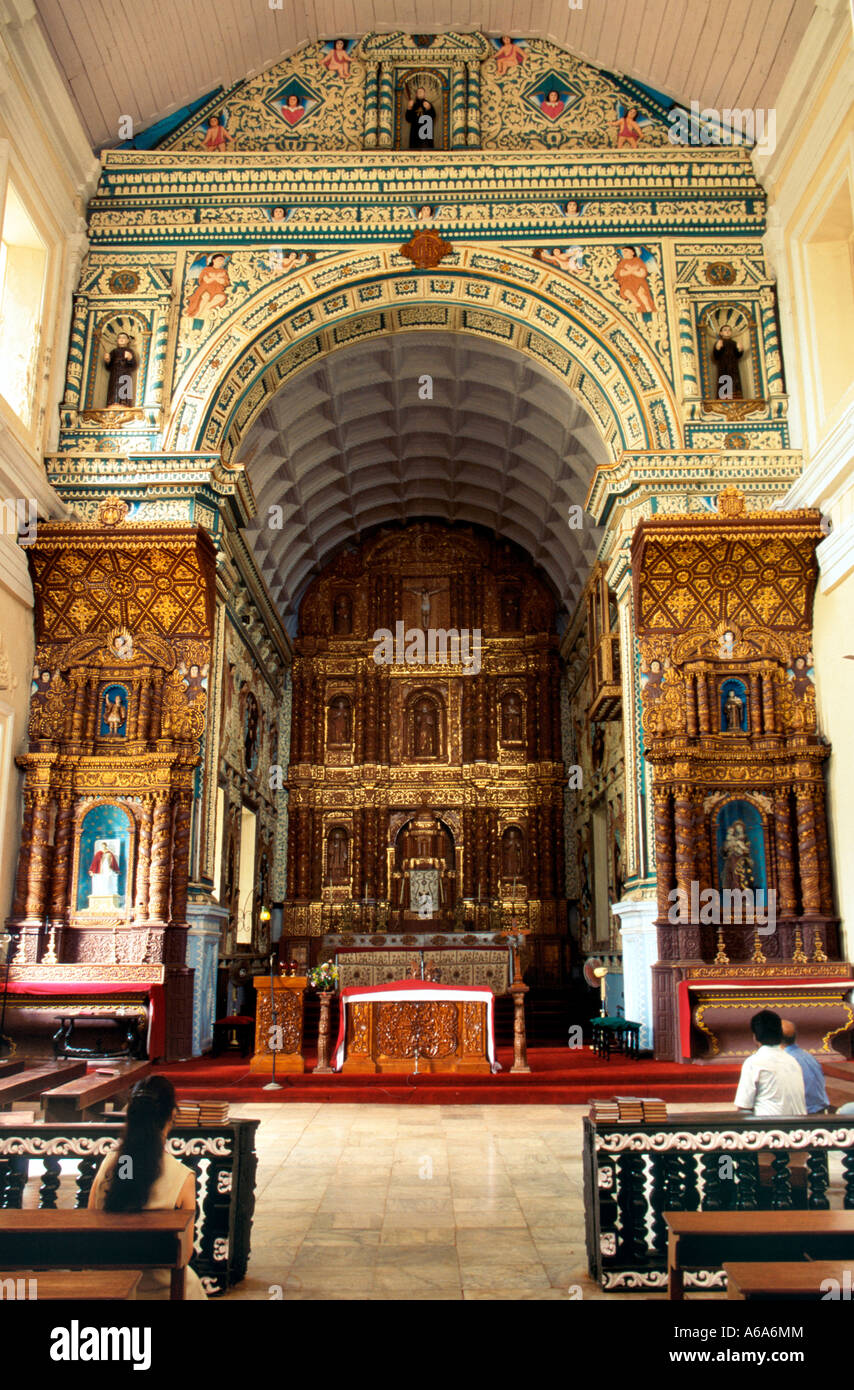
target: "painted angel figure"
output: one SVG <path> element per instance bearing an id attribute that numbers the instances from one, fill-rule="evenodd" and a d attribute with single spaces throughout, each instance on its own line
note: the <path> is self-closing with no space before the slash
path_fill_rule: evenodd
<path id="1" fill-rule="evenodd" d="M 576 245 L 572 245 L 564 249 L 556 248 L 552 250 L 545 248 L 541 249 L 539 253 L 540 260 L 551 262 L 566 273 L 571 273 L 579 271 L 584 268 L 584 247 Z"/>
<path id="2" fill-rule="evenodd" d="M 497 75 L 502 78 L 508 70 L 518 65 L 522 65 L 525 60 L 525 55 L 521 47 L 513 41 L 512 37 L 508 35 L 503 35 L 500 48 L 496 51 L 496 61 Z"/>
<path id="3" fill-rule="evenodd" d="M 616 145 L 618 149 L 622 148 L 626 145 L 634 149 L 643 137 L 643 125 L 648 124 L 648 120 L 643 118 L 639 121 L 639 111 L 637 107 L 631 106 L 624 110 L 617 106 L 617 119 L 611 123 L 617 127 Z"/>

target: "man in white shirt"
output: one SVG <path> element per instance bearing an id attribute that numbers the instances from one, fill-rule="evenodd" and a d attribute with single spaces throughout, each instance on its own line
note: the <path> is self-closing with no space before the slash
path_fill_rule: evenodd
<path id="1" fill-rule="evenodd" d="M 785 1051 L 781 1019 L 778 1014 L 770 1010 L 762 1010 L 751 1019 L 751 1029 L 759 1047 L 743 1063 L 734 1104 L 746 1115 L 761 1117 L 806 1115 L 806 1106 L 803 1074 L 796 1060 Z"/>

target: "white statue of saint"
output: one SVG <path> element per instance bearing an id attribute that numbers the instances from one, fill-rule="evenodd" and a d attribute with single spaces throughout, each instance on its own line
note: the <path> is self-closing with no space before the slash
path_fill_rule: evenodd
<path id="1" fill-rule="evenodd" d="M 421 888 L 416 894 L 416 907 L 419 918 L 424 919 L 433 917 L 433 897 L 431 892 L 425 888 Z"/>
<path id="2" fill-rule="evenodd" d="M 111 899 L 118 896 L 119 870 L 119 847 L 117 841 L 100 840 L 96 844 L 89 870 L 91 884 L 90 907 L 93 899 Z"/>

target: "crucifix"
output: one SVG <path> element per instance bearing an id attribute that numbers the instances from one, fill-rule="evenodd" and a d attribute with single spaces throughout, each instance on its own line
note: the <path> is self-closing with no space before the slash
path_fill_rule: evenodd
<path id="1" fill-rule="evenodd" d="M 427 629 L 430 625 L 431 598 L 443 591 L 437 588 L 431 591 L 425 588 L 417 589 L 408 588 L 406 591 L 411 593 L 420 599 L 421 607 L 422 627 Z"/>

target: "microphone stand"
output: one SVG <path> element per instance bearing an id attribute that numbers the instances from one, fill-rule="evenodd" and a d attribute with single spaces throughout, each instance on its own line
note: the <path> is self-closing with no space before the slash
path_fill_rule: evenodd
<path id="1" fill-rule="evenodd" d="M 277 1010 L 274 985 L 274 973 L 273 969 L 275 958 L 275 953 L 271 951 L 270 962 L 270 997 L 272 1026 L 274 1031 L 273 1044 L 271 1048 L 272 1058 L 272 1066 L 271 1081 L 261 1089 L 268 1090 L 282 1089 L 281 1084 L 276 1081 L 276 1073 L 277 1033 L 278 1029 L 277 1020 Z"/>

